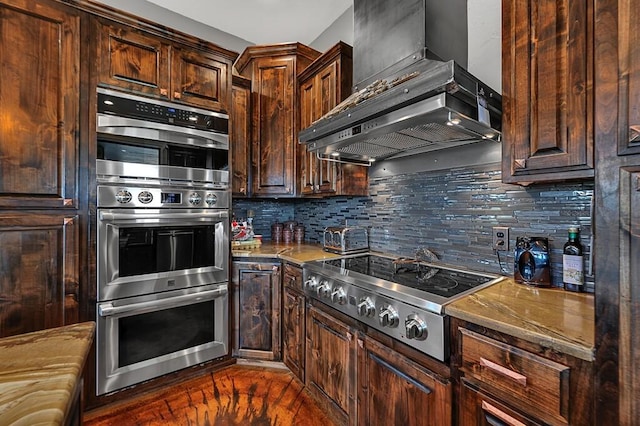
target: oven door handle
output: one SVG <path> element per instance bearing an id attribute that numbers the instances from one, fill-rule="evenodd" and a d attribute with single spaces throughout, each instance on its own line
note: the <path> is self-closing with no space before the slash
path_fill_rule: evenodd
<path id="1" fill-rule="evenodd" d="M 138 313 L 156 311 L 164 308 L 173 307 L 189 304 L 198 301 L 206 301 L 211 300 L 225 296 L 228 292 L 228 287 L 225 285 L 218 288 L 201 292 L 178 296 L 152 301 L 130 304 L 122 306 L 113 306 L 112 302 L 103 303 L 98 305 L 98 314 L 102 317 L 114 316 L 132 312 Z"/>
<path id="2" fill-rule="evenodd" d="M 228 218 L 229 214 L 227 210 L 222 211 L 198 213 L 151 213 L 141 212 L 137 209 L 136 213 L 123 213 L 101 212 L 99 214 L 100 221 L 112 222 L 122 220 L 162 219 L 187 219 L 191 220 Z"/>

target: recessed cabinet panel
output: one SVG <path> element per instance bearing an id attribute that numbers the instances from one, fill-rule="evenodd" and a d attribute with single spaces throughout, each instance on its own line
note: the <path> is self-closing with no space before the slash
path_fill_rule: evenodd
<path id="1" fill-rule="evenodd" d="M 104 25 L 102 29 L 102 45 L 99 52 L 101 59 L 100 80 L 104 83 L 126 89 L 167 98 L 169 97 L 168 87 L 169 71 L 169 45 L 162 39 L 148 35 L 130 28 L 121 27 L 113 25 Z"/>
<path id="2" fill-rule="evenodd" d="M 640 48 L 640 6 L 640 0 L 625 0 L 619 2 L 618 23 L 618 36 L 619 50 L 618 55 L 620 76 L 619 77 L 619 102 L 620 119 L 619 154 L 623 155 L 640 153 L 640 95 Z"/>
<path id="3" fill-rule="evenodd" d="M 79 307 L 78 302 L 79 282 L 77 217 L 12 213 L 0 214 L 0 286 L 0 338 L 79 322 Z"/>
<path id="4" fill-rule="evenodd" d="M 41 4 L 23 1 L 13 1 L 13 7 L 0 3 L 0 61 L 2 65 L 2 76 L 0 85 L 0 207 L 33 207 L 38 208 L 77 207 L 76 179 L 78 170 L 79 118 L 80 19 L 78 12 L 63 5 L 47 2 Z"/>
<path id="5" fill-rule="evenodd" d="M 227 100 L 227 79 L 229 75 L 230 64 L 224 63 L 208 57 L 203 54 L 189 52 L 183 49 L 174 49 L 172 53 L 173 57 L 172 80 L 173 98 L 187 103 L 209 109 L 220 111 L 228 111 Z"/>
<path id="6" fill-rule="evenodd" d="M 251 136 L 251 124 L 250 81 L 233 75 L 231 122 L 230 135 L 230 150 L 232 169 L 232 193 L 234 197 L 245 197 L 250 195 L 250 184 L 249 179 Z"/>
<path id="7" fill-rule="evenodd" d="M 540 1 L 504 0 L 503 8 L 503 181 L 510 183 L 521 183 L 593 176 L 593 31 L 593 0 L 546 0 Z"/>

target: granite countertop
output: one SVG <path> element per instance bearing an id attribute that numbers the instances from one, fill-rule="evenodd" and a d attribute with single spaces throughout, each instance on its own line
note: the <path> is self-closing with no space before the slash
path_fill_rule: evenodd
<path id="1" fill-rule="evenodd" d="M 288 244 L 280 243 L 264 242 L 260 247 L 254 248 L 232 249 L 232 256 L 235 258 L 249 257 L 260 258 L 276 258 L 298 264 L 314 260 L 327 259 L 338 257 L 339 255 L 330 253 L 323 250 L 321 246 L 317 244 L 307 243 L 294 243 Z"/>
<path id="2" fill-rule="evenodd" d="M 517 283 L 511 278 L 506 278 L 497 283 L 451 303 L 445 307 L 445 312 L 451 316 L 519 338 L 588 361 L 593 361 L 595 357 L 594 348 L 595 323 L 594 298 L 592 294 L 568 292 L 557 288 L 538 288 Z"/>
<path id="3" fill-rule="evenodd" d="M 0 424 L 23 425 L 62 425 L 70 411 L 87 356 L 93 340 L 95 322 L 86 322 L 57 328 L 48 329 L 0 339 Z"/>

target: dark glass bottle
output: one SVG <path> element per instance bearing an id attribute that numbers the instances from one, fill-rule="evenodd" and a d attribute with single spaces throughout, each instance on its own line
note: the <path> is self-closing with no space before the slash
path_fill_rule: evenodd
<path id="1" fill-rule="evenodd" d="M 568 291 L 580 292 L 584 291 L 583 251 L 583 247 L 580 242 L 579 231 L 578 227 L 572 227 L 568 229 L 568 241 L 564 244 L 563 253 L 563 279 L 564 289 Z"/>

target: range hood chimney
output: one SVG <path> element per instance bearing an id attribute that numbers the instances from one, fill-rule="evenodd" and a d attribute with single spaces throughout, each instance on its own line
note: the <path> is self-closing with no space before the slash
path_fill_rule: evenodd
<path id="1" fill-rule="evenodd" d="M 368 164 L 376 160 L 399 157 L 461 145 L 488 139 L 499 141 L 501 136 L 501 95 L 466 71 L 468 50 L 467 0 L 354 0 L 354 30 L 353 73 L 355 84 L 351 96 L 309 127 L 300 132 L 298 139 L 321 158 Z"/>

